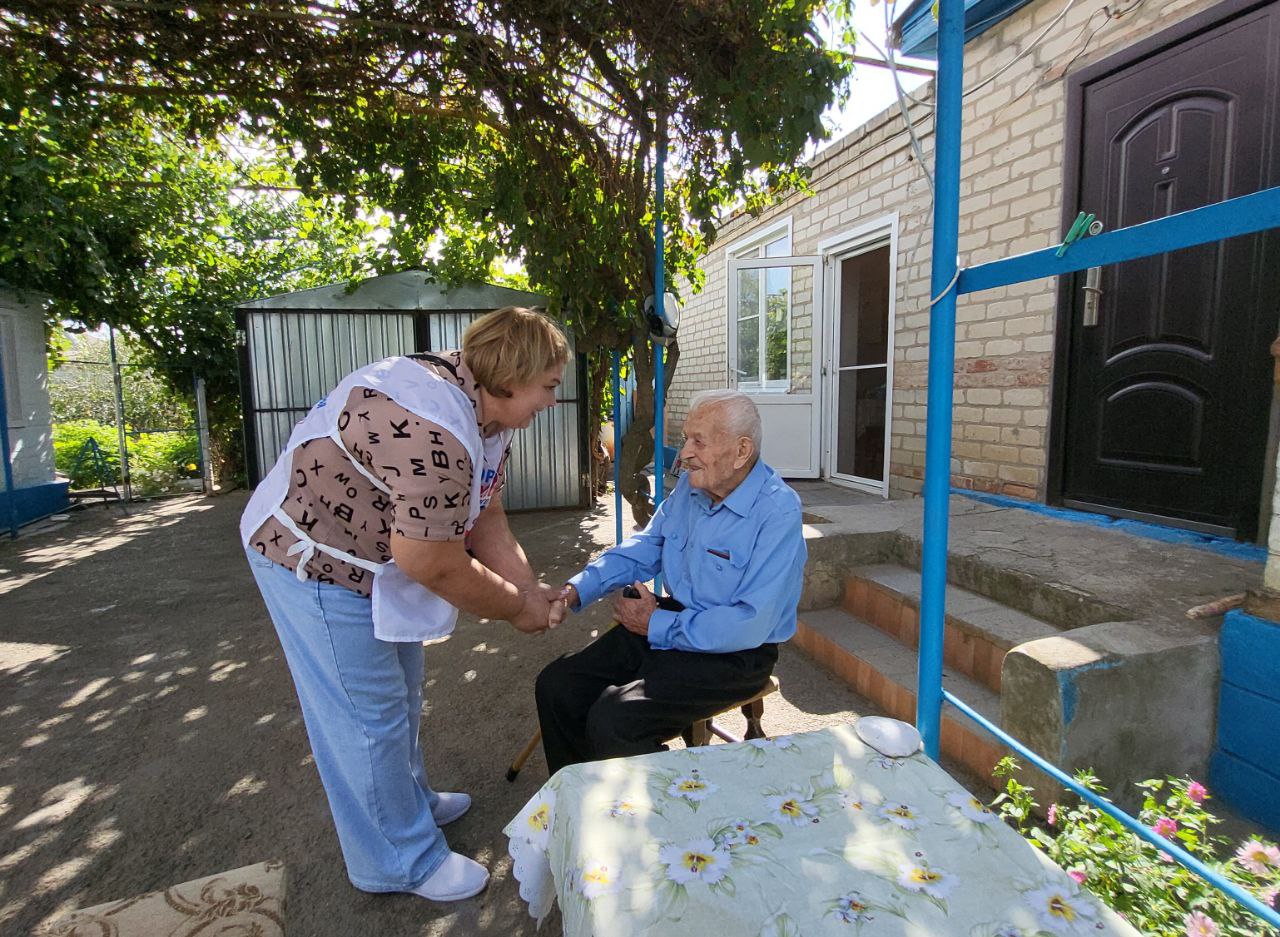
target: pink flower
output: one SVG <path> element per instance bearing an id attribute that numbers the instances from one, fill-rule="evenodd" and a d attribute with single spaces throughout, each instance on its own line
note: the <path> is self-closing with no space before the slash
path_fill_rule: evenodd
<path id="1" fill-rule="evenodd" d="M 1195 804 L 1202 804 L 1208 796 L 1208 790 L 1200 783 L 1192 780 L 1187 789 L 1187 795 Z"/>
<path id="2" fill-rule="evenodd" d="M 1083 871 L 1077 870 L 1069 870 L 1068 875 L 1078 884 L 1084 884 L 1087 877 Z"/>
<path id="3" fill-rule="evenodd" d="M 1237 851 L 1235 855 L 1238 862 L 1245 868 L 1256 875 L 1263 875 L 1267 873 L 1268 869 L 1280 866 L 1280 848 L 1274 845 L 1268 846 L 1256 839 L 1252 839 L 1243 844 Z"/>
<path id="4" fill-rule="evenodd" d="M 1280 894 L 1280 887 L 1273 887 L 1262 892 L 1259 896 L 1259 900 L 1265 905 L 1269 907 L 1276 907 L 1277 898 Z"/>
<path id="5" fill-rule="evenodd" d="M 1051 826 L 1057 824 L 1057 805 L 1056 803 L 1049 806 L 1047 814 L 1047 821 Z"/>
<path id="6" fill-rule="evenodd" d="M 1214 921 L 1202 912 L 1194 911 L 1184 917 L 1185 931 L 1187 937 L 1219 937 L 1219 927 Z"/>
<path id="7" fill-rule="evenodd" d="M 1156 820 L 1153 829 L 1159 835 L 1165 838 L 1170 838 L 1177 832 L 1178 828 L 1177 822 L 1171 818 L 1162 816 Z"/>

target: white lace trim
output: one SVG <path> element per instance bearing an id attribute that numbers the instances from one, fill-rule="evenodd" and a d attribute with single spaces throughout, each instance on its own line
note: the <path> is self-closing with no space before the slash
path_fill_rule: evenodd
<path id="1" fill-rule="evenodd" d="M 527 903 L 530 916 L 534 918 L 539 929 L 556 901 L 555 883 L 547 853 L 528 840 L 512 837 L 509 841 L 508 851 L 513 860 L 513 873 L 519 884 L 519 896 Z"/>

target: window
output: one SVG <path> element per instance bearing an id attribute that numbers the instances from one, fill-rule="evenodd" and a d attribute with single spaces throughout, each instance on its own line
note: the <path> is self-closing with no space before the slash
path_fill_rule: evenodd
<path id="1" fill-rule="evenodd" d="M 737 386 L 747 392 L 789 392 L 791 371 L 792 269 L 783 267 L 737 270 L 737 301 L 731 320 L 737 351 Z M 750 239 L 731 246 L 728 253 L 731 259 L 739 260 L 789 256 L 791 252 L 790 219 Z"/>

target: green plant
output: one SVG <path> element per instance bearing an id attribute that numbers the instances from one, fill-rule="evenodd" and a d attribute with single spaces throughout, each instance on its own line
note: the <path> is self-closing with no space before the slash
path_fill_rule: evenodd
<path id="1" fill-rule="evenodd" d="M 1071 805 L 1051 804 L 1044 825 L 1035 822 L 1033 789 L 1016 780 L 1017 762 L 1007 757 L 998 764 L 996 773 L 1005 779 L 1005 790 L 993 803 L 1003 817 L 1077 881 L 1126 918 L 1140 933 L 1160 937 L 1261 937 L 1277 933 L 1216 888 L 1128 830 L 1114 818 L 1083 800 Z M 1255 836 L 1239 846 L 1210 831 L 1220 821 L 1203 806 L 1211 797 L 1203 785 L 1189 779 L 1170 778 L 1137 784 L 1145 794 L 1138 820 L 1188 851 L 1207 866 L 1274 908 L 1280 883 L 1280 848 Z M 1079 771 L 1075 780 L 1099 795 L 1106 790 L 1089 771 Z"/>
<path id="2" fill-rule="evenodd" d="M 68 477 L 72 489 L 94 488 L 116 484 L 119 480 L 119 453 L 118 436 L 114 426 L 94 420 L 75 420 L 54 424 L 53 440 L 55 465 L 58 472 Z M 79 457 L 84 445 L 89 438 L 95 439 L 110 473 L 109 477 L 99 478 L 91 459 Z"/>
<path id="3" fill-rule="evenodd" d="M 120 484 L 118 435 L 115 426 L 94 420 L 78 420 L 56 424 L 54 431 L 54 449 L 56 470 L 68 477 L 73 489 L 94 488 L 104 485 Z M 137 495 L 150 496 L 173 490 L 180 480 L 200 477 L 200 455 L 198 438 L 194 432 L 129 433 L 127 441 L 131 483 Z M 110 472 L 108 478 L 98 478 L 90 460 L 78 458 L 85 443 L 91 437 L 97 441 Z"/>

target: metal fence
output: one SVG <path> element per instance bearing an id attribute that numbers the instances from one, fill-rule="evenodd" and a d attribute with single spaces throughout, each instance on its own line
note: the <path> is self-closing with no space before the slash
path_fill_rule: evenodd
<path id="1" fill-rule="evenodd" d="M 110 491 L 125 501 L 208 489 L 207 422 L 203 415 L 202 382 L 188 369 L 161 369 L 120 360 L 107 360 L 73 358 L 62 361 L 49 374 L 49 383 L 55 466 L 59 474 L 68 478 L 73 491 Z"/>

